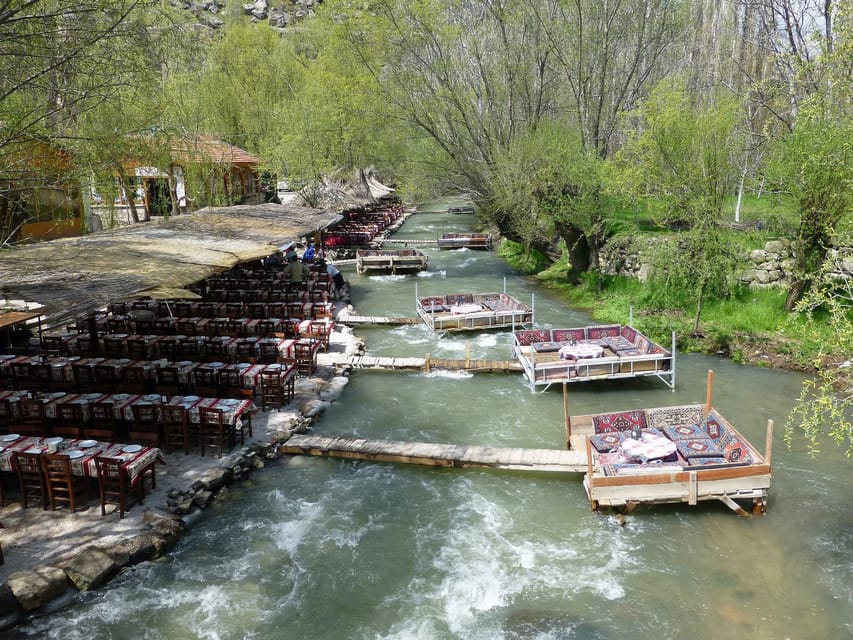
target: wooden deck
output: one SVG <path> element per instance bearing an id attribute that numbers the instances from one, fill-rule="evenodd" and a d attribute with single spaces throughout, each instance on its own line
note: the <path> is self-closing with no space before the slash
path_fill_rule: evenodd
<path id="1" fill-rule="evenodd" d="M 458 370 L 489 373 L 511 372 L 515 373 L 521 371 L 521 365 L 516 361 L 464 359 L 441 359 L 428 357 L 400 357 L 388 356 L 346 355 L 333 353 L 318 354 L 318 364 L 324 366 L 344 365 L 359 369 L 412 370 L 430 371 L 435 369 L 442 370 Z"/>
<path id="2" fill-rule="evenodd" d="M 461 468 L 482 467 L 534 472 L 583 473 L 587 470 L 586 452 L 554 449 L 500 448 L 492 447 L 372 440 L 356 438 L 295 435 L 281 446 L 281 452 L 296 455 L 306 455 L 432 466 Z"/>

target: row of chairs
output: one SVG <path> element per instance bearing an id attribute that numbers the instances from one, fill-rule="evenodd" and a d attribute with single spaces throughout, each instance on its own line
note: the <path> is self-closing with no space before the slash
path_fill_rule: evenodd
<path id="1" fill-rule="evenodd" d="M 28 508 L 31 503 L 38 502 L 45 509 L 54 510 L 66 505 L 72 513 L 83 506 L 90 493 L 90 478 L 73 475 L 69 456 L 59 453 L 37 453 L 17 452 L 12 455 L 18 483 L 19 498 L 24 508 Z M 99 456 L 94 459 L 98 471 L 97 484 L 102 516 L 106 514 L 106 507 L 113 504 L 121 519 L 133 503 L 143 503 L 146 480 L 156 489 L 156 472 L 153 467 L 145 472 L 133 487 L 121 459 Z M 5 487 L 0 482 L 0 505 L 6 505 Z"/>

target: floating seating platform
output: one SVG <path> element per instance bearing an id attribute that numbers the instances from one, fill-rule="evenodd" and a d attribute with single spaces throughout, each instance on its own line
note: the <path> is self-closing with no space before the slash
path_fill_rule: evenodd
<path id="1" fill-rule="evenodd" d="M 305 455 L 424 465 L 428 466 L 465 468 L 482 467 L 532 472 L 584 473 L 587 469 L 587 458 L 585 452 L 554 449 L 505 448 L 463 445 L 374 440 L 357 438 L 304 435 L 294 435 L 281 446 L 281 452 L 296 455 Z"/>
<path id="2" fill-rule="evenodd" d="M 358 369 L 411 370 L 416 370 L 429 372 L 433 370 L 457 370 L 486 373 L 516 373 L 521 371 L 521 365 L 515 361 L 494 360 L 462 359 L 442 359 L 427 357 L 407 357 L 352 355 L 347 355 L 332 353 L 322 353 L 317 356 L 319 365 L 328 366 L 343 365 Z"/>

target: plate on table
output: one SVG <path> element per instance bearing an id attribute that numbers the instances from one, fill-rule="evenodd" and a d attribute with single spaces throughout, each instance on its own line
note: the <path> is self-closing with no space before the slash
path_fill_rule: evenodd
<path id="1" fill-rule="evenodd" d="M 2 437 L 2 441 L 5 442 L 12 442 L 17 440 L 21 438 L 21 436 L 22 435 L 13 433 L 14 434 L 7 434 Z"/>
<path id="2" fill-rule="evenodd" d="M 63 437 L 48 437 L 50 438 L 45 438 L 43 442 L 47 445 L 57 445 L 63 441 Z"/>
<path id="3" fill-rule="evenodd" d="M 162 396 L 159 394 L 148 394 L 143 396 L 143 400 L 151 402 L 156 401 L 160 401 Z"/>
<path id="4" fill-rule="evenodd" d="M 200 397 L 199 396 L 191 395 L 186 395 L 188 396 L 184 396 L 184 401 L 190 402 L 194 402 L 200 399 Z"/>
<path id="5" fill-rule="evenodd" d="M 180 367 L 188 366 L 192 364 L 192 361 L 188 361 L 184 360 L 186 361 L 180 361 L 175 364 Z"/>
<path id="6" fill-rule="evenodd" d="M 120 358 L 122 359 L 118 359 L 117 362 L 122 364 L 126 364 L 131 362 L 131 359 L 127 358 Z"/>
<path id="7" fill-rule="evenodd" d="M 245 369 L 250 367 L 252 365 L 249 363 L 240 363 L 236 366 L 240 369 Z"/>
<path id="8" fill-rule="evenodd" d="M 219 403 L 225 406 L 234 406 L 239 405 L 241 401 L 237 399 L 225 399 L 223 400 Z"/>
<path id="9" fill-rule="evenodd" d="M 82 449 L 86 449 L 91 448 L 97 445 L 97 441 L 93 440 L 84 440 L 79 442 L 78 442 L 77 446 Z"/>
<path id="10" fill-rule="evenodd" d="M 92 400 L 100 398 L 104 394 L 98 393 L 86 393 L 88 394 L 84 394 L 84 397 L 88 399 Z"/>
<path id="11" fill-rule="evenodd" d="M 43 450 L 39 447 L 31 447 L 25 451 L 25 453 L 32 454 L 41 454 Z"/>
<path id="12" fill-rule="evenodd" d="M 220 362 L 211 362 L 210 361 L 209 366 L 214 367 L 219 367 L 224 366 L 224 363 Z"/>
<path id="13" fill-rule="evenodd" d="M 82 451 L 74 449 L 70 449 L 70 450 L 65 451 L 65 455 L 72 459 L 76 459 L 84 456 L 85 455 Z"/>
<path id="14" fill-rule="evenodd" d="M 125 453 L 134 453 L 138 452 L 142 450 L 142 446 L 137 444 L 130 444 L 132 445 L 127 445 L 123 447 L 121 451 Z"/>
<path id="15" fill-rule="evenodd" d="M 275 363 L 270 364 L 266 365 L 267 370 L 277 370 L 281 369 L 281 364 Z"/>
<path id="16" fill-rule="evenodd" d="M 115 394 L 112 396 L 114 400 L 123 400 L 129 398 L 130 396 L 129 394 L 121 393 L 117 394 Z"/>
<path id="17" fill-rule="evenodd" d="M 44 395 L 45 398 L 54 399 L 63 398 L 66 394 L 65 392 L 53 392 Z"/>

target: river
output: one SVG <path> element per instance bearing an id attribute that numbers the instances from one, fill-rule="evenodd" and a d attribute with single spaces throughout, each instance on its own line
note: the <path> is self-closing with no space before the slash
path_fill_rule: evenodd
<path id="1" fill-rule="evenodd" d="M 293 458 L 272 465 L 204 513 L 167 558 L 136 566 L 69 609 L 35 619 L 8 637 L 204 639 L 561 639 L 686 638 L 692 640 L 745 637 L 766 639 L 837 638 L 853 636 L 853 465 L 830 443 L 818 459 L 809 458 L 800 442 L 788 451 L 780 433 L 804 378 L 797 374 L 737 365 L 721 358 L 679 354 L 675 392 L 656 379 L 568 386 L 572 414 L 704 402 L 707 370 L 715 370 L 714 406 L 762 450 L 767 419 L 777 422 L 772 484 L 766 517 L 739 518 L 720 503 L 641 507 L 621 525 L 614 516 L 590 512 L 580 478 L 471 469 L 444 469 L 315 458 Z M 355 371 L 341 398 L 314 424 L 314 433 L 419 441 L 560 448 L 564 440 L 561 390 L 533 393 L 518 374 L 411 373 Z M 503 290 L 535 306 L 537 326 L 579 326 L 591 322 L 587 314 L 571 309 L 488 252 L 428 248 L 429 270 L 417 276 L 360 277 L 347 267 L 355 309 L 362 314 L 414 316 L 414 295 Z M 511 358 L 507 332 L 437 337 L 421 325 L 360 329 L 370 355 L 423 355 L 462 358 L 467 344 L 472 358 Z M 471 216 L 421 212 L 406 222 L 397 237 L 426 238 L 469 228 Z"/>

